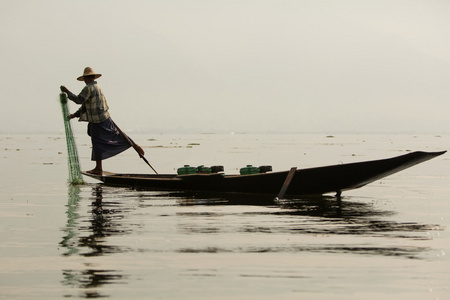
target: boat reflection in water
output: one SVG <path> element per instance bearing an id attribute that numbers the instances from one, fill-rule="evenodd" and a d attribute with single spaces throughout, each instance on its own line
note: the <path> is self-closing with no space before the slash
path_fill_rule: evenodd
<path id="1" fill-rule="evenodd" d="M 217 253 L 216 259 L 222 259 L 220 253 L 276 253 L 280 255 L 296 253 L 313 253 L 379 256 L 394 256 L 410 259 L 420 259 L 428 249 L 419 241 L 430 238 L 426 234 L 433 230 L 442 230 L 439 225 L 395 222 L 395 212 L 377 209 L 371 201 L 355 199 L 351 197 L 338 198 L 330 196 L 323 196 L 276 200 L 271 196 L 232 194 L 216 194 L 185 192 L 161 192 L 112 187 L 97 184 L 70 188 L 67 209 L 67 222 L 61 244 L 65 249 L 64 256 L 89 258 L 89 263 L 80 262 L 80 268 L 62 269 L 64 285 L 72 287 L 85 298 L 109 297 L 105 291 L 105 285 L 128 283 L 132 270 L 116 261 L 113 268 L 101 267 L 95 263 L 97 257 L 121 254 L 120 259 L 141 267 L 141 260 L 152 261 L 160 256 L 169 257 L 176 253 L 177 259 L 190 261 L 195 264 L 196 253 Z M 174 265 L 164 266 L 170 269 Z M 184 254 L 189 256 L 180 258 Z"/>
<path id="2" fill-rule="evenodd" d="M 317 196 L 277 200 L 271 196 L 235 195 L 228 194 L 217 197 L 203 193 L 173 193 L 168 195 L 179 197 L 178 204 L 186 206 L 204 205 L 208 206 L 227 205 L 255 205 L 275 208 L 275 210 L 253 212 L 248 210 L 242 214 L 251 217 L 257 216 L 266 217 L 256 222 L 245 222 L 222 226 L 224 231 L 250 232 L 280 235 L 287 234 L 321 237 L 347 236 L 350 238 L 349 243 L 335 243 L 329 242 L 321 244 L 305 243 L 285 246 L 275 245 L 265 245 L 245 247 L 241 246 L 237 249 L 227 248 L 215 249 L 216 252 L 305 252 L 344 253 L 368 255 L 397 256 L 413 259 L 418 259 L 420 254 L 427 250 L 427 247 L 409 245 L 393 247 L 391 243 L 392 239 L 407 239 L 411 241 L 430 240 L 429 231 L 443 231 L 442 226 L 435 224 L 422 224 L 411 222 L 397 222 L 393 219 L 396 213 L 392 211 L 375 209 L 373 203 L 356 201 L 350 197 L 345 198 L 330 196 Z M 182 223 L 182 230 L 192 233 L 221 233 L 220 226 L 211 227 L 211 222 L 202 228 L 202 222 L 191 222 L 190 224 Z M 182 214 L 192 219 L 209 217 L 214 218 L 214 212 L 206 213 L 202 211 L 197 213 L 189 212 Z M 357 237 L 376 238 L 378 242 L 363 245 L 358 241 Z M 186 248 L 180 251 L 193 252 L 211 252 L 211 249 Z M 234 226 L 234 230 L 229 228 Z"/>

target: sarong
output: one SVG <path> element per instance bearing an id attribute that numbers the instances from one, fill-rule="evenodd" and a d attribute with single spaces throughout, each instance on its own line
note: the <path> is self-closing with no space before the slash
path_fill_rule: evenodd
<path id="1" fill-rule="evenodd" d="M 88 134 L 91 138 L 92 144 L 92 153 L 91 160 L 93 161 L 104 160 L 111 157 L 116 155 L 126 150 L 131 147 L 130 145 L 120 133 L 114 125 L 110 117 L 108 119 L 102 122 L 98 123 L 88 123 Z"/>

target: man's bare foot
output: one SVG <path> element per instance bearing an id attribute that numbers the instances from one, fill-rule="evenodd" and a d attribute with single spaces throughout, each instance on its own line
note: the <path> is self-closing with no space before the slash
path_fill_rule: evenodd
<path id="1" fill-rule="evenodd" d="M 102 170 L 94 169 L 92 170 L 87 171 L 85 172 L 91 174 L 96 175 L 102 175 L 103 171 Z"/>
<path id="2" fill-rule="evenodd" d="M 135 144 L 135 148 L 139 154 L 140 156 L 144 156 L 145 154 L 144 150 L 138 145 Z"/>

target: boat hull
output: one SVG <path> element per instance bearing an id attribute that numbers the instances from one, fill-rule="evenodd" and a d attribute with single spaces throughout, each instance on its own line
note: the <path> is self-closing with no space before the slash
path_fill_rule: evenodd
<path id="1" fill-rule="evenodd" d="M 334 192 L 339 193 L 346 190 L 355 189 L 443 154 L 447 152 L 422 152 L 418 151 L 393 158 L 345 164 L 336 165 L 296 170 L 286 190 L 286 195 L 320 195 Z M 178 175 L 126 174 L 109 173 L 101 175 L 83 174 L 102 181 L 107 185 L 122 186 L 158 190 L 200 191 L 234 193 L 269 194 L 277 195 L 285 182 L 289 171 L 284 171 L 260 174 L 242 175 L 207 174 Z"/>

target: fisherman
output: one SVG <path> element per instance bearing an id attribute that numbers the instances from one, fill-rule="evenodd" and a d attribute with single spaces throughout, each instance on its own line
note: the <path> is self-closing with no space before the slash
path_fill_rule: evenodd
<path id="1" fill-rule="evenodd" d="M 91 138 L 92 144 L 92 153 L 91 160 L 96 162 L 95 168 L 87 172 L 93 174 L 102 175 L 103 171 L 102 164 L 102 160 L 112 157 L 126 150 L 131 146 L 129 138 L 116 127 L 110 116 L 108 105 L 102 91 L 95 80 L 103 75 L 95 73 L 91 66 L 84 69 L 83 75 L 77 78 L 78 81 L 84 81 L 86 85 L 82 90 L 80 94 L 76 95 L 71 92 L 64 86 L 60 87 L 61 91 L 67 94 L 69 99 L 76 103 L 81 105 L 80 109 L 73 114 L 69 114 L 69 119 L 78 117 L 80 121 L 88 121 L 88 134 Z M 143 157 L 144 153 L 143 150 L 139 147 L 139 152 Z"/>

